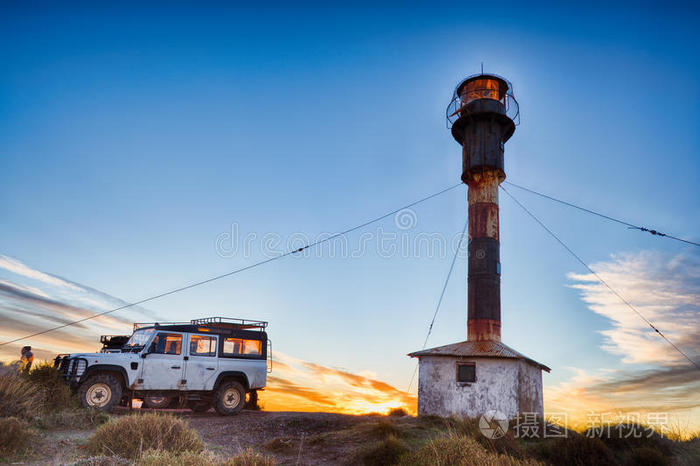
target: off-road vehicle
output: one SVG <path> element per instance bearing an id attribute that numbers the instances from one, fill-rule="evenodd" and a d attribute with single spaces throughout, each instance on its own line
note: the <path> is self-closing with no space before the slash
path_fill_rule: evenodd
<path id="1" fill-rule="evenodd" d="M 271 367 L 271 346 L 266 333 L 267 322 L 217 317 L 211 317 L 187 322 L 137 323 L 131 336 L 118 352 L 81 353 L 57 356 L 55 364 L 67 382 L 77 391 L 83 406 L 107 410 L 126 400 L 162 397 L 171 399 L 178 396 L 193 412 L 207 411 L 213 406 L 219 414 L 228 415 L 238 413 L 246 403 L 246 394 L 253 405 L 257 399 L 257 390 L 264 389 L 268 371 Z"/>

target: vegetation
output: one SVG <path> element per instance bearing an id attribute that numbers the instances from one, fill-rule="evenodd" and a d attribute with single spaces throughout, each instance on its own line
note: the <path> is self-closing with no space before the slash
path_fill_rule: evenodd
<path id="1" fill-rule="evenodd" d="M 31 382 L 17 373 L 8 372 L 0 377 L 0 417 L 18 417 L 26 420 L 30 420 L 40 416 L 42 414 L 43 408 L 39 394 L 40 388 L 31 383 Z"/>
<path id="2" fill-rule="evenodd" d="M 0 375 L 0 417 L 17 417 L 29 422 L 36 427 L 45 429 L 54 427 L 87 428 L 100 425 L 109 419 L 108 415 L 104 412 L 82 408 L 70 389 L 62 380 L 57 370 L 49 363 L 41 363 L 34 366 L 29 374 L 21 375 L 15 370 L 11 370 L 6 366 L 2 366 L 2 375 Z"/>
<path id="3" fill-rule="evenodd" d="M 7 456 L 22 453 L 28 451 L 35 434 L 26 421 L 13 417 L 0 418 L 0 456 Z"/>
<path id="4" fill-rule="evenodd" d="M 270 466 L 276 458 L 285 463 L 323 459 L 334 459 L 369 465 L 535 465 L 539 464 L 560 465 L 700 465 L 700 435 L 687 435 L 687 429 L 679 428 L 669 436 L 635 424 L 611 426 L 601 436 L 592 431 L 580 433 L 566 430 L 563 438 L 518 438 L 511 428 L 503 438 L 492 440 L 482 435 L 476 419 L 444 418 L 427 416 L 416 418 L 397 408 L 386 416 L 376 415 L 357 418 L 286 416 L 277 425 L 281 436 L 260 445 L 267 455 L 248 448 L 229 458 L 206 449 L 201 437 L 185 421 L 173 415 L 150 413 L 111 417 L 103 412 L 81 408 L 74 394 L 50 363 L 35 365 L 29 374 L 21 375 L 10 367 L 0 364 L 0 456 L 3 460 L 36 461 L 43 444 L 49 445 L 56 440 L 44 441 L 43 437 L 56 435 L 52 430 L 70 428 L 85 432 L 79 439 L 71 440 L 76 447 L 71 460 L 82 466 L 118 466 L 130 464 L 149 466 L 169 465 Z M 549 426 L 539 420 L 538 428 L 541 433 Z"/>
<path id="5" fill-rule="evenodd" d="M 186 452 L 199 453 L 204 449 L 204 444 L 197 432 L 190 428 L 184 420 L 165 414 L 147 413 L 130 415 L 111 420 L 97 429 L 87 442 L 86 449 L 90 454 L 101 455 L 109 454 L 131 459 L 138 459 L 146 450 L 158 450 L 178 454 Z"/>
<path id="6" fill-rule="evenodd" d="M 506 455 L 490 452 L 471 437 L 453 431 L 447 434 L 441 435 L 428 441 L 418 450 L 402 457 L 399 464 L 422 466 L 441 465 L 508 466 L 526 466 L 543 464 L 531 459 L 517 459 Z"/>
<path id="7" fill-rule="evenodd" d="M 402 408 L 395 408 L 391 410 L 390 410 L 388 414 L 389 417 L 399 417 L 408 416 L 409 414 Z"/>
<path id="8" fill-rule="evenodd" d="M 388 435 L 385 439 L 375 443 L 365 450 L 360 452 L 360 459 L 362 463 L 368 466 L 379 466 L 397 464 L 400 458 L 405 454 L 410 451 L 406 443 L 398 439 L 393 435 Z"/>

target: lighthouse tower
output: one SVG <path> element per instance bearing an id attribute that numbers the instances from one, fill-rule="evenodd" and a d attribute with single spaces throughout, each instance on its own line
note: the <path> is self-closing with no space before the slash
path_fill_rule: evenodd
<path id="1" fill-rule="evenodd" d="M 466 78 L 457 87 L 447 111 L 447 118 L 453 137 L 462 147 L 462 181 L 468 185 L 468 278 L 467 341 L 415 352 L 408 355 L 419 358 L 418 415 L 462 416 L 475 417 L 493 409 L 510 418 L 525 413 L 543 414 L 541 370 L 549 372 L 549 368 L 521 354 L 501 342 L 499 199 L 498 186 L 505 180 L 504 159 L 504 145 L 514 133 L 519 117 L 519 109 L 509 82 L 498 76 L 484 73 Z"/>

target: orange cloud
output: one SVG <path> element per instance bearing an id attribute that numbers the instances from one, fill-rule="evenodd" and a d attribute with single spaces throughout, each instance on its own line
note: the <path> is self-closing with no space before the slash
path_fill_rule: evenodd
<path id="1" fill-rule="evenodd" d="M 416 412 L 416 396 L 381 381 L 349 372 L 320 365 L 315 363 L 299 360 L 278 352 L 275 356 L 273 375 L 268 377 L 268 386 L 260 396 L 265 409 L 272 410 L 315 411 L 336 412 L 350 414 L 379 413 L 388 413 L 391 409 L 400 408 L 412 413 Z"/>

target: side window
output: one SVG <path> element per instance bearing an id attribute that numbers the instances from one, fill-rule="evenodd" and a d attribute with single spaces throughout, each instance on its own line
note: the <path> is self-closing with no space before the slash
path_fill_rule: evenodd
<path id="1" fill-rule="evenodd" d="M 191 335 L 190 338 L 190 347 L 189 354 L 195 356 L 216 356 L 216 344 L 217 340 L 215 336 Z"/>
<path id="2" fill-rule="evenodd" d="M 457 363 L 457 382 L 464 383 L 471 383 L 476 382 L 475 363 Z"/>
<path id="3" fill-rule="evenodd" d="M 182 334 L 170 333 L 158 333 L 151 344 L 151 352 L 154 353 L 163 354 L 180 355 L 182 347 Z"/>
<path id="4" fill-rule="evenodd" d="M 241 355 L 247 355 L 258 356 L 262 355 L 262 341 L 258 340 L 249 340 L 237 338 L 225 338 L 223 346 L 223 356 L 227 356 L 229 357 Z"/>

